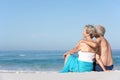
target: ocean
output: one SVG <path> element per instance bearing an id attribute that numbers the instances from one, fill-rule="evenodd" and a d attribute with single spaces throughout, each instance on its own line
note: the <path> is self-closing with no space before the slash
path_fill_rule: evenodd
<path id="1" fill-rule="evenodd" d="M 15 51 L 0 51 L 0 71 L 60 71 L 62 68 L 64 63 L 63 54 L 67 51 L 65 50 L 41 50 L 43 51 L 35 50 L 31 50 L 27 51 L 23 50 L 15 50 L 17 51 L 13 50 Z M 112 50 L 114 62 L 114 70 L 120 70 L 120 50 Z"/>

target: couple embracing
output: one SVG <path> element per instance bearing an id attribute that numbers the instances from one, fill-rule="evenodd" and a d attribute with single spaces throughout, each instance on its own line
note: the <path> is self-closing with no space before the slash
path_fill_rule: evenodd
<path id="1" fill-rule="evenodd" d="M 110 45 L 106 39 L 104 37 L 105 32 L 105 28 L 103 26 L 99 25 L 95 27 L 92 25 L 85 25 L 84 30 L 83 28 L 83 33 L 84 39 L 81 39 L 74 48 L 68 51 L 64 54 L 64 66 L 62 70 L 60 71 L 64 73 L 65 72 L 82 72 L 99 71 L 103 71 L 112 70 L 113 68 L 113 64 L 112 53 Z M 78 54 L 78 56 L 73 55 L 77 52 Z M 96 39 L 94 40 L 93 38 L 95 37 Z"/>

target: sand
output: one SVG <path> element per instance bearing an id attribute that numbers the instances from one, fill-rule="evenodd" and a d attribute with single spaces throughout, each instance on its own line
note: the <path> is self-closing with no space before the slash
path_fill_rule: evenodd
<path id="1" fill-rule="evenodd" d="M 22 72 L 18 71 L 16 72 L 17 71 L 10 72 L 4 71 L 6 72 L 1 71 L 3 72 L 0 72 L 0 80 L 120 80 L 120 71 L 103 72 L 91 72 L 77 73 L 66 73 L 52 72 Z"/>

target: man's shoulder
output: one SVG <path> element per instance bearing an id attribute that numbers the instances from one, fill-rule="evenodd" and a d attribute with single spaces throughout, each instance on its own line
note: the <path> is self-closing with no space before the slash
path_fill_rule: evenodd
<path id="1" fill-rule="evenodd" d="M 108 42 L 106 38 L 102 38 L 101 41 L 101 42 L 105 43 L 109 43 Z"/>
<path id="2" fill-rule="evenodd" d="M 110 46 L 108 41 L 104 38 L 101 40 L 101 46 L 103 47 Z"/>

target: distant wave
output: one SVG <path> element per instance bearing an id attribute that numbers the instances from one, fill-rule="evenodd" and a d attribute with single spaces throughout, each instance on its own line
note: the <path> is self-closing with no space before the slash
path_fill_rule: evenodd
<path id="1" fill-rule="evenodd" d="M 27 55 L 24 54 L 20 54 L 19 56 L 23 57 Z"/>

